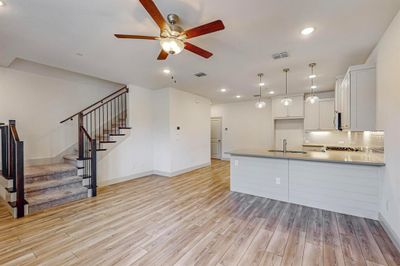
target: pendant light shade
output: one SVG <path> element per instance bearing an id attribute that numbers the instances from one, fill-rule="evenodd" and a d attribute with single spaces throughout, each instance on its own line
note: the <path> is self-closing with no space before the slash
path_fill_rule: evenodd
<path id="1" fill-rule="evenodd" d="M 285 97 L 285 98 L 281 100 L 281 102 L 284 106 L 288 106 L 292 104 L 292 99 L 290 98 Z"/>
<path id="2" fill-rule="evenodd" d="M 308 65 L 311 69 L 311 73 L 309 77 L 310 77 L 311 82 L 310 91 L 310 95 L 306 98 L 306 102 L 311 103 L 309 104 L 314 104 L 318 102 L 319 100 L 319 98 L 316 94 L 315 96 L 315 91 L 314 91 L 317 87 L 314 83 L 316 76 L 314 72 L 314 68 L 316 65 L 316 63 L 312 63 Z M 314 78 L 311 78 L 312 77 Z"/>
<path id="3" fill-rule="evenodd" d="M 266 107 L 266 103 L 263 101 L 257 101 L 255 105 L 256 108 L 261 109 L 265 108 Z"/>
<path id="4" fill-rule="evenodd" d="M 293 100 L 288 96 L 288 73 L 290 70 L 289 68 L 285 68 L 283 71 L 285 72 L 286 80 L 286 90 L 285 97 L 281 100 L 281 104 L 285 105 L 283 106 L 288 106 L 292 104 Z"/>
<path id="5" fill-rule="evenodd" d="M 262 89 L 261 87 L 265 84 L 262 82 L 262 78 L 264 74 L 263 73 L 260 73 L 256 75 L 259 77 L 259 91 L 258 100 L 255 104 L 255 107 L 259 109 L 262 109 L 266 107 L 266 103 L 260 98 L 262 98 L 262 94 L 261 89 Z"/>

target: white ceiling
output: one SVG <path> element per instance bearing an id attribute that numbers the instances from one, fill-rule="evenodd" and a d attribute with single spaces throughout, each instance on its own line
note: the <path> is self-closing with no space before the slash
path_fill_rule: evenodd
<path id="1" fill-rule="evenodd" d="M 242 100 L 251 99 L 257 92 L 257 73 L 264 71 L 266 86 L 280 93 L 284 93 L 284 75 L 281 68 L 288 67 L 292 69 L 289 75 L 289 92 L 305 92 L 309 89 L 308 66 L 309 62 L 316 62 L 319 90 L 332 90 L 335 76 L 344 73 L 349 65 L 363 63 L 393 18 L 400 8 L 400 0 L 259 0 L 248 1 L 226 0 L 154 0 L 162 14 L 175 13 L 181 17 L 183 28 L 189 28 L 218 19 L 224 20 L 226 30 L 196 38 L 191 42 L 215 54 L 207 60 L 185 51 L 162 62 L 155 60 L 161 48 L 156 41 L 134 40 L 119 40 L 113 37 L 113 33 L 156 35 L 160 31 L 137 0 L 38 0 L 34 1 L 20 0 L 3 0 L 7 5 L 0 9 L 0 64 L 7 65 L 17 57 L 86 74 L 121 83 L 138 85 L 153 89 L 171 86 L 211 98 L 215 102 L 237 101 L 233 95 L 242 94 Z M 282 51 L 289 51 L 290 58 L 277 61 L 272 60 L 271 54 Z M 304 27 L 312 25 L 317 29 L 311 37 L 304 37 L 299 33 Z M 174 84 L 161 71 L 167 67 L 172 70 L 178 83 Z M 192 75 L 200 71 L 207 73 L 208 77 L 198 78 Z M 229 91 L 223 94 L 218 91 L 223 87 Z"/>

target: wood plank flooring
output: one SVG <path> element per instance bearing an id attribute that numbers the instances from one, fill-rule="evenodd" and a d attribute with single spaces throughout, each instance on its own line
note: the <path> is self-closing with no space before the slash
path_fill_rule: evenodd
<path id="1" fill-rule="evenodd" d="M 0 265 L 206 265 L 387 265 L 400 265 L 400 255 L 378 222 L 370 220 L 233 192 L 229 192 L 229 162 L 221 161 L 213 161 L 211 166 L 172 178 L 154 176 L 138 179 L 99 189 L 98 197 L 79 201 L 17 220 L 12 219 L 7 212 L 4 204 L 0 203 Z"/>

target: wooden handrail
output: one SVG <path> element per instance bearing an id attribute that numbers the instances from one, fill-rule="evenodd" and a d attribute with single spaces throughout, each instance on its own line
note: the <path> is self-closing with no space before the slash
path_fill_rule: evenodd
<path id="1" fill-rule="evenodd" d="M 14 140 L 14 141 L 18 142 L 20 141 L 18 133 L 16 129 L 15 125 L 10 125 L 11 134 Z"/>
<path id="2" fill-rule="evenodd" d="M 92 108 L 101 103 L 101 104 L 105 104 L 103 102 L 106 100 L 112 100 L 116 98 L 121 94 L 125 92 L 129 92 L 129 88 L 125 86 L 117 91 L 107 96 L 86 108 L 63 120 L 59 123 L 63 123 L 69 120 L 71 120 L 76 116 Z M 112 97 L 113 96 L 115 97 Z M 110 98 L 111 97 L 113 98 Z"/>

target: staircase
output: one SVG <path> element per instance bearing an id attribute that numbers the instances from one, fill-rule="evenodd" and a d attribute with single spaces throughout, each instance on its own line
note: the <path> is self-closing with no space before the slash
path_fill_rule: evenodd
<path id="1" fill-rule="evenodd" d="M 58 164 L 34 166 L 25 167 L 25 199 L 28 203 L 28 212 L 29 214 L 68 202 L 82 199 L 88 197 L 88 188 L 83 185 L 83 180 L 81 176 L 78 176 L 78 169 L 73 165 L 65 163 Z"/>
<path id="2" fill-rule="evenodd" d="M 65 119 L 60 123 L 70 123 L 76 118 L 78 126 L 78 142 L 76 152 L 64 156 L 64 161 L 55 164 L 30 166 L 24 167 L 23 158 L 23 142 L 19 140 L 14 121 L 10 121 L 9 126 L 0 123 L 2 148 L 2 170 L 0 174 L 0 184 L 6 191 L 5 199 L 8 201 L 11 213 L 18 218 L 73 201 L 95 196 L 97 195 L 97 166 L 98 152 L 105 152 L 118 142 L 119 138 L 128 133 L 128 117 L 127 98 L 128 88 L 124 87 L 77 113 Z"/>

